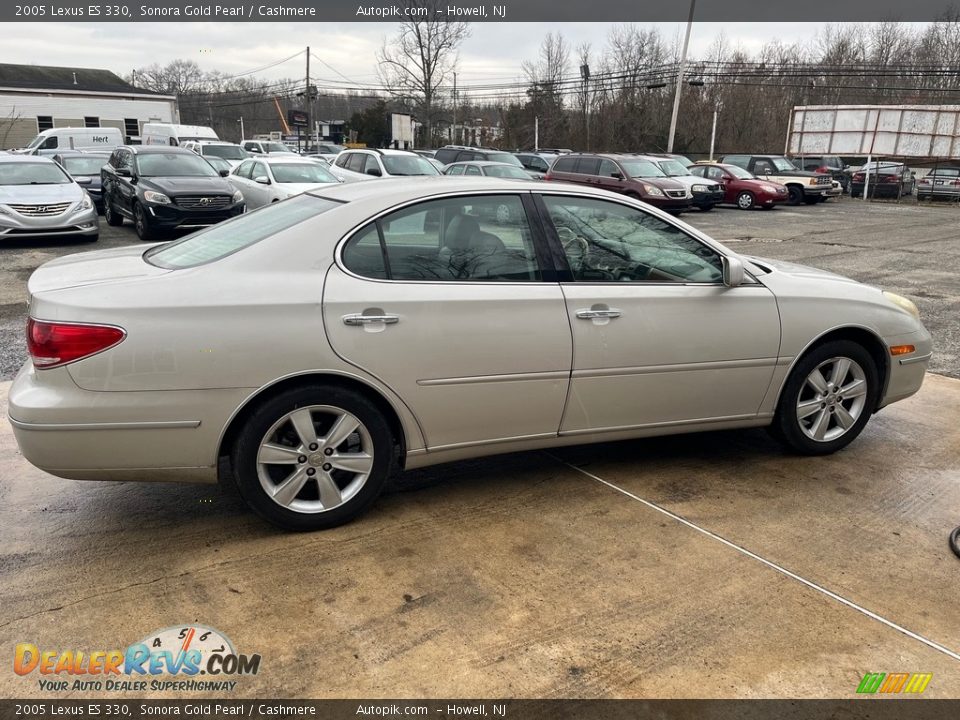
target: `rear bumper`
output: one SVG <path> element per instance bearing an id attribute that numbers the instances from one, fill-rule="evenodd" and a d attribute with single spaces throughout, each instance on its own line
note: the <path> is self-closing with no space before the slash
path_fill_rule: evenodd
<path id="1" fill-rule="evenodd" d="M 9 418 L 18 445 L 24 457 L 35 466 L 51 474 L 66 478 L 134 481 L 167 480 L 190 482 L 215 482 L 218 447 L 222 430 L 236 408 L 240 406 L 252 390 L 239 388 L 193 391 L 98 392 L 82 390 L 74 383 L 66 368 L 36 371 L 28 361 L 17 375 L 9 391 Z"/>

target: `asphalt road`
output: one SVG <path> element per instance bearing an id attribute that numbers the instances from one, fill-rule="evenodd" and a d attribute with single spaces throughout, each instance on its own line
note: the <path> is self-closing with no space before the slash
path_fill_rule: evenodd
<path id="1" fill-rule="evenodd" d="M 920 308 L 923 321 L 934 336 L 935 348 L 931 371 L 960 378 L 960 208 L 955 205 L 882 202 L 867 203 L 842 197 L 820 205 L 748 211 L 720 207 L 708 213 L 693 211 L 684 215 L 683 219 L 742 253 L 804 263 L 884 287 L 913 299 Z M 57 239 L 4 242 L 0 247 L 0 380 L 12 378 L 26 357 L 23 329 L 26 315 L 26 281 L 33 270 L 46 261 L 70 253 L 120 246 L 138 242 L 130 223 L 115 229 L 102 222 L 100 240 L 96 243 Z"/>

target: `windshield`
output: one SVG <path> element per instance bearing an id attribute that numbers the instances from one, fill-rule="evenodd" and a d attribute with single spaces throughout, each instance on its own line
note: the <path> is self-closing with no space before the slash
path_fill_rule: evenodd
<path id="1" fill-rule="evenodd" d="M 737 166 L 731 165 L 724 168 L 727 172 L 737 178 L 742 179 L 754 179 L 753 174 L 746 170 Z"/>
<path id="2" fill-rule="evenodd" d="M 21 163 L 0 163 L 0 185 L 6 186 L 25 185 L 37 185 L 68 184 L 72 183 L 72 179 L 57 165 L 52 163 Z"/>
<path id="3" fill-rule="evenodd" d="M 412 154 L 410 155 L 385 155 L 381 158 L 384 166 L 390 175 L 401 176 L 428 175 L 439 175 L 438 170 L 430 163 L 419 155 Z"/>
<path id="4" fill-rule="evenodd" d="M 621 159 L 620 164 L 629 177 L 636 178 L 665 177 L 664 172 L 653 163 L 645 160 Z"/>
<path id="5" fill-rule="evenodd" d="M 218 177 L 218 172 L 206 160 L 194 154 L 172 153 L 150 153 L 137 156 L 138 175 L 142 177 Z"/>
<path id="6" fill-rule="evenodd" d="M 37 135 L 26 147 L 25 149 L 33 149 L 37 147 L 43 143 L 47 138 L 47 136 L 41 135 Z"/>
<path id="7" fill-rule="evenodd" d="M 263 143 L 264 151 L 267 153 L 289 153 L 293 154 L 292 150 L 284 144 L 277 142 L 269 142 Z"/>
<path id="8" fill-rule="evenodd" d="M 338 179 L 322 166 L 312 162 L 304 163 L 270 163 L 276 183 L 308 184 L 329 183 L 337 183 Z"/>
<path id="9" fill-rule="evenodd" d="M 663 172 L 670 177 L 691 175 L 690 171 L 679 161 L 670 159 L 660 161 L 659 165 Z"/>
<path id="10" fill-rule="evenodd" d="M 90 176 L 99 176 L 101 167 L 106 164 L 107 158 L 98 156 L 82 157 L 66 157 L 62 158 L 62 165 L 71 175 Z"/>
<path id="11" fill-rule="evenodd" d="M 776 170 L 780 171 L 795 172 L 797 169 L 790 161 L 783 157 L 778 157 L 770 159 Z"/>
<path id="12" fill-rule="evenodd" d="M 250 156 L 241 147 L 232 145 L 202 145 L 201 150 L 202 154 L 226 159 L 237 160 L 241 160 Z"/>
<path id="13" fill-rule="evenodd" d="M 530 179 L 530 175 L 521 169 L 513 166 L 501 165 L 493 165 L 484 167 L 484 175 L 495 177 L 513 179 Z"/>
<path id="14" fill-rule="evenodd" d="M 495 162 L 500 162 L 517 166 L 518 167 L 522 167 L 521 161 L 511 154 L 503 152 L 505 153 L 492 153 L 487 155 L 484 159 Z"/>
<path id="15" fill-rule="evenodd" d="M 257 211 L 242 215 L 194 233 L 176 241 L 151 248 L 143 256 L 146 261 L 158 267 L 173 269 L 193 267 L 218 260 L 311 218 L 341 205 L 342 203 L 309 195 L 301 195 L 289 200 L 269 205 Z"/>

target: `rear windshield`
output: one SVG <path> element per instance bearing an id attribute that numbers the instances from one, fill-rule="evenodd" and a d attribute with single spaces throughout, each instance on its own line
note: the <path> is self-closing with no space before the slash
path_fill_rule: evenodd
<path id="1" fill-rule="evenodd" d="M 82 176 L 93 175 L 100 176 L 100 170 L 107 162 L 107 158 L 99 156 L 92 156 L 88 157 L 78 156 L 62 157 L 62 166 L 72 175 L 78 175 Z"/>
<path id="2" fill-rule="evenodd" d="M 156 266 L 171 269 L 189 268 L 216 261 L 311 218 L 341 205 L 340 202 L 308 195 L 301 195 L 285 201 L 269 205 L 259 210 L 204 229 L 173 242 L 152 248 L 144 254 L 144 260 Z"/>
<path id="3" fill-rule="evenodd" d="M 960 168 L 939 168 L 930 173 L 930 175 L 938 177 L 960 177 Z"/>
<path id="4" fill-rule="evenodd" d="M 496 162 L 500 162 L 517 166 L 518 167 L 522 167 L 520 160 L 510 153 L 503 152 L 501 153 L 490 153 L 486 155 L 485 160 Z"/>

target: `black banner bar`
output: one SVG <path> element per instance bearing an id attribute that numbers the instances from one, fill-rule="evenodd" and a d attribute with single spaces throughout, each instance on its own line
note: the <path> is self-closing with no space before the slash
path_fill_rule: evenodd
<path id="1" fill-rule="evenodd" d="M 831 700 L 505 700 L 501 699 L 447 700 L 209 700 L 58 700 L 44 699 L 0 701 L 0 719 L 46 720 L 81 717 L 110 719 L 175 718 L 213 720 L 240 718 L 263 720 L 318 718 L 325 720 L 356 720 L 360 718 L 473 718 L 523 720 L 726 720 L 733 718 L 740 720 L 814 720 L 866 718 L 873 720 L 941 720 L 960 716 L 960 700 L 932 700 L 873 697 L 869 699 Z"/>
<path id="2" fill-rule="evenodd" d="M 583 0 L 499 0 L 492 2 L 463 0 L 415 1 L 401 0 L 227 0 L 215 2 L 180 0 L 159 0 L 143 2 L 87 0 L 60 0 L 53 2 L 1 3 L 0 22 L 64 21 L 81 22 L 393 22 L 409 19 L 412 13 L 427 13 L 420 18 L 480 22 L 686 22 L 689 10 L 689 0 Z M 960 15 L 960 0 L 842 0 L 803 0 L 799 3 L 780 0 L 698 0 L 693 19 L 700 22 L 805 22 L 932 21 Z"/>

